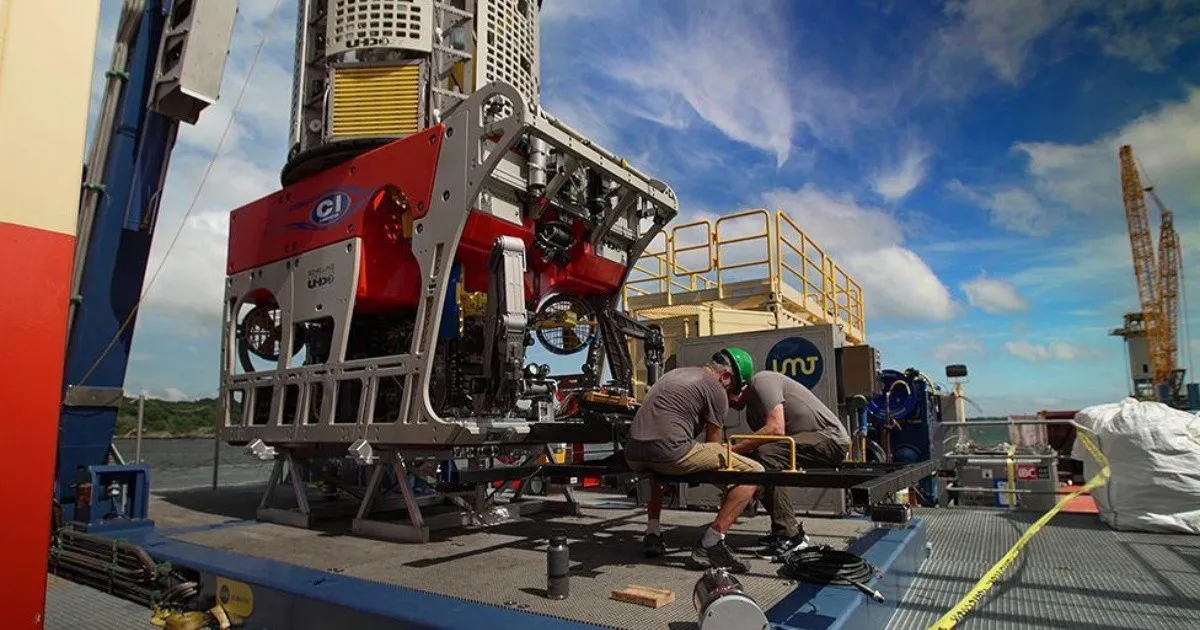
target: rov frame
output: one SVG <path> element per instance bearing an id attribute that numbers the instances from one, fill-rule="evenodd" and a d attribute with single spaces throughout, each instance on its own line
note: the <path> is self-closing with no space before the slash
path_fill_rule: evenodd
<path id="1" fill-rule="evenodd" d="M 606 311 L 602 360 L 631 362 L 626 337 L 637 337 L 629 322 L 615 315 L 620 288 L 648 244 L 679 212 L 675 194 L 664 182 L 650 178 L 554 118 L 529 105 L 514 87 L 496 82 L 476 91 L 437 125 L 357 157 L 263 198 L 282 205 L 301 199 L 318 199 L 331 190 L 314 190 L 315 183 L 332 188 L 350 185 L 371 192 L 403 187 L 406 171 L 428 169 L 431 173 L 426 203 L 412 202 L 411 248 L 420 268 L 421 285 L 410 349 L 407 353 L 350 361 L 345 354 L 360 276 L 362 238 L 355 236 L 229 275 L 226 282 L 218 440 L 245 446 L 261 460 L 275 460 L 275 468 L 260 507 L 259 518 L 308 527 L 314 518 L 297 471 L 315 467 L 312 459 L 340 452 L 369 469 L 370 480 L 361 494 L 356 529 L 365 529 L 386 477 L 407 478 L 406 458 L 451 459 L 473 448 L 505 446 L 535 454 L 546 444 L 560 442 L 612 442 L 615 424 L 603 414 L 587 414 L 579 419 L 504 417 L 440 417 L 430 400 L 430 386 L 452 264 L 473 210 L 519 222 L 526 212 L 536 217 L 581 168 L 597 173 L 613 187 L 590 241 L 598 253 L 624 266 L 620 285 L 610 294 L 591 298 L 597 313 Z M 279 308 L 279 359 L 274 369 L 244 373 L 236 371 L 239 311 L 264 292 L 273 295 Z M 504 285 L 489 287 L 489 329 L 499 333 L 492 339 L 503 346 L 509 312 L 524 314 L 519 281 L 523 249 L 519 240 L 499 238 L 493 253 L 491 273 Z M 333 319 L 333 335 L 326 362 L 293 366 L 299 345 L 294 325 L 319 317 Z M 378 422 L 374 413 L 381 378 L 402 378 L 405 385 L 396 422 Z M 398 482 L 412 524 L 377 536 L 424 540 L 429 533 L 411 489 Z M 353 422 L 334 422 L 341 385 L 359 383 L 357 414 Z M 275 490 L 284 483 L 290 477 L 300 513 L 283 514 L 271 507 Z M 566 157 L 564 168 L 548 170 L 545 155 L 552 150 Z M 339 272 L 310 288 L 306 278 L 332 267 Z M 432 144 L 437 146 L 432 165 L 419 163 Z M 269 406 L 266 422 L 252 423 L 257 409 Z M 528 159 L 513 150 L 520 143 L 529 148 Z M 493 302 L 505 302 L 514 311 L 496 311 Z M 412 200 L 423 198 L 420 192 L 403 191 Z M 532 193 L 541 203 L 521 204 Z M 310 407 L 319 398 L 319 413 Z M 594 347 L 588 364 L 596 362 Z"/>

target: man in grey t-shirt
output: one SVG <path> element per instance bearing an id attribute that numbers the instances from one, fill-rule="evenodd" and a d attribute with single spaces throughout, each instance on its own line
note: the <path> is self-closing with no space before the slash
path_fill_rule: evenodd
<path id="1" fill-rule="evenodd" d="M 745 407 L 747 422 L 755 434 L 792 436 L 796 443 L 796 467 L 828 468 L 841 465 L 845 460 L 850 444 L 850 438 L 840 418 L 817 398 L 808 388 L 786 375 L 773 371 L 760 371 L 752 377 L 743 395 L 730 403 L 735 408 Z M 795 508 L 785 487 L 764 486 L 761 499 L 764 507 L 771 515 L 771 533 L 761 541 L 767 546 L 758 554 L 762 557 L 777 560 L 788 553 L 808 545 L 802 525 L 795 518 Z M 761 462 L 767 470 L 787 470 L 790 466 L 790 445 L 783 440 L 763 441 L 749 439 L 736 444 L 733 451 Z"/>
<path id="2" fill-rule="evenodd" d="M 731 399 L 740 395 L 753 371 L 752 358 L 740 348 L 728 348 L 715 354 L 707 365 L 676 368 L 663 375 L 649 390 L 632 422 L 624 453 L 633 472 L 651 471 L 665 475 L 682 475 L 726 468 L 726 451 L 722 442 L 724 424 Z M 746 573 L 749 567 L 733 556 L 725 544 L 725 533 L 754 497 L 759 487 L 752 485 L 737 485 L 727 492 L 712 526 L 693 550 L 693 558 L 708 565 L 723 567 L 735 573 Z M 665 484 L 654 484 L 649 502 L 647 530 L 643 542 L 646 555 L 653 558 L 666 552 L 659 522 Z M 762 464 L 744 456 L 733 455 L 730 465 L 738 471 L 763 471 Z"/>

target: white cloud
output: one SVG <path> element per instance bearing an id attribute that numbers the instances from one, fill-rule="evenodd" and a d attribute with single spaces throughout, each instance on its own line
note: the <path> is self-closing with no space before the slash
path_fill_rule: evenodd
<path id="1" fill-rule="evenodd" d="M 966 0 L 968 1 L 947 3 L 946 11 L 953 22 L 940 32 L 936 40 L 938 66 L 946 72 L 961 71 L 972 65 L 981 65 L 1000 80 L 1010 84 L 1019 83 L 1035 42 L 1067 15 L 1072 3 L 1059 0 Z"/>
<path id="2" fill-rule="evenodd" d="M 1176 0 L 1143 0 L 1139 2 L 1103 2 L 1108 21 L 1100 20 L 1088 26 L 1085 33 L 1108 55 L 1126 60 L 1146 71 L 1159 73 L 1167 69 L 1162 60 L 1174 53 L 1179 48 L 1194 41 L 1200 34 L 1200 11 L 1195 3 L 1183 2 Z M 1166 10 L 1153 13 L 1152 8 Z M 1134 26 L 1134 13 L 1138 24 Z"/>
<path id="3" fill-rule="evenodd" d="M 1020 85 L 1036 73 L 1040 62 L 1051 63 L 1071 54 L 1087 55 L 1100 54 L 1129 62 L 1146 71 L 1164 71 L 1163 60 L 1200 34 L 1200 14 L 1195 4 L 1173 0 L 1144 0 L 1134 3 L 1123 3 L 1106 0 L 951 0 L 946 3 L 945 22 L 930 40 L 927 50 L 921 52 L 914 69 L 914 89 L 930 91 L 942 98 L 966 97 L 993 80 L 1008 86 Z"/>
<path id="4" fill-rule="evenodd" d="M 1171 102 L 1130 122 L 1114 132 L 1089 143 L 1076 145 L 1047 142 L 1018 142 L 1013 149 L 1028 157 L 1028 172 L 1040 192 L 1078 213 L 1107 219 L 1109 223 L 1124 223 L 1118 150 L 1121 145 L 1131 144 L 1144 185 L 1152 182 L 1161 198 L 1168 204 L 1200 204 L 1200 186 L 1195 177 L 1200 168 L 1200 103 L 1200 87 L 1189 87 L 1182 100 Z"/>
<path id="5" fill-rule="evenodd" d="M 1015 286 L 1011 283 L 1003 280 L 988 277 L 982 275 L 963 284 L 963 289 L 966 294 L 970 305 L 990 314 L 1014 313 L 1026 310 L 1029 306 L 1029 302 L 1019 294 Z"/>
<path id="6" fill-rule="evenodd" d="M 1034 194 L 1024 188 L 1013 186 L 982 192 L 955 180 L 949 183 L 950 190 L 959 194 L 976 204 L 988 210 L 991 224 L 997 227 L 1030 236 L 1043 236 L 1049 233 L 1055 222 L 1054 217 Z"/>
<path id="7" fill-rule="evenodd" d="M 141 388 L 136 387 L 127 387 L 124 392 L 124 395 L 131 398 L 136 398 L 143 395 L 148 399 L 175 402 L 187 400 L 194 400 L 198 396 L 190 396 L 182 390 L 174 387 L 168 387 L 160 389 L 150 388 Z"/>
<path id="8" fill-rule="evenodd" d="M 986 348 L 982 343 L 976 340 L 950 340 L 938 344 L 933 350 L 933 356 L 939 360 L 947 363 L 964 361 L 969 357 L 976 355 L 981 355 L 986 353 Z"/>
<path id="9" fill-rule="evenodd" d="M 890 169 L 877 173 L 872 182 L 872 188 L 887 201 L 893 202 L 898 201 L 906 197 L 922 183 L 927 175 L 929 152 L 921 148 L 910 148 L 905 154 L 902 160 Z"/>
<path id="10" fill-rule="evenodd" d="M 543 3 L 540 12 L 541 24 L 543 25 L 574 20 L 591 20 L 619 9 L 627 4 L 627 0 L 606 0 L 599 2 L 592 0 L 557 0 Z"/>
<path id="11" fill-rule="evenodd" d="M 1167 103 L 1092 142 L 1077 144 L 1019 142 L 1014 148 L 1028 158 L 1028 176 L 1033 186 L 1019 190 L 1030 196 L 1053 201 L 1053 211 L 1044 205 L 1031 219 L 1045 232 L 1070 230 L 1070 237 L 1049 248 L 1039 243 L 1020 246 L 1013 252 L 1028 265 L 1008 279 L 1042 304 L 1046 299 L 1100 299 L 1105 313 L 1116 321 L 1124 311 L 1139 309 L 1121 187 L 1118 147 L 1130 143 L 1144 174 L 1148 174 L 1163 202 L 1176 211 L 1175 225 L 1186 262 L 1200 257 L 1200 216 L 1191 211 L 1200 205 L 1200 181 L 1195 176 L 1200 167 L 1200 89 L 1192 86 L 1182 100 Z M 1200 274 L 1185 274 L 1187 295 L 1200 295 Z M 1158 212 L 1148 198 L 1150 226 L 1157 233 Z"/>
<path id="12" fill-rule="evenodd" d="M 1046 344 L 1037 344 L 1024 340 L 1006 342 L 1005 347 L 1008 352 L 1015 357 L 1029 362 L 1038 363 L 1053 361 L 1068 362 L 1082 360 L 1095 357 L 1097 353 L 1093 351 L 1078 345 L 1059 341 L 1053 341 Z"/>
<path id="13" fill-rule="evenodd" d="M 586 109 L 602 112 L 607 126 L 626 132 L 632 123 L 653 123 L 623 137 L 624 143 L 605 144 L 612 149 L 637 152 L 636 145 L 651 144 L 656 152 L 686 155 L 697 145 L 696 137 L 714 129 L 728 139 L 756 149 L 774 158 L 774 167 L 809 160 L 808 151 L 814 143 L 847 144 L 858 122 L 871 116 L 870 96 L 857 89 L 849 89 L 841 74 L 823 69 L 812 59 L 795 56 L 792 48 L 778 44 L 798 37 L 788 2 L 759 2 L 739 5 L 718 0 L 694 0 L 668 8 L 653 3 L 609 2 L 563 5 L 543 25 L 543 91 L 548 109 L 584 126 L 590 117 Z M 655 133 L 665 130 L 677 137 L 664 143 Z M 737 72 L 729 71 L 731 59 L 737 64 Z M 552 54 L 557 50 L 570 50 L 570 55 Z"/>
<path id="14" fill-rule="evenodd" d="M 673 21 L 650 21 L 647 26 L 657 27 L 646 43 L 648 57 L 617 61 L 611 69 L 612 75 L 647 92 L 659 91 L 681 97 L 698 116 L 732 139 L 774 154 L 779 166 L 788 161 L 797 120 L 789 83 L 789 60 L 786 50 L 772 43 L 784 39 L 784 23 L 771 7 L 759 4 L 735 7 L 727 3 L 696 2 L 687 13 Z M 739 66 L 738 72 L 731 73 L 726 70 L 730 59 L 755 60 Z"/>
<path id="15" fill-rule="evenodd" d="M 917 254 L 903 246 L 903 229 L 895 217 L 885 211 L 860 205 L 850 195 L 826 193 L 810 184 L 798 190 L 779 189 L 767 192 L 762 197 L 766 207 L 781 209 L 788 213 L 809 236 L 863 285 L 868 312 L 877 315 L 914 319 L 945 321 L 955 316 L 957 309 L 948 289 L 933 271 Z"/>

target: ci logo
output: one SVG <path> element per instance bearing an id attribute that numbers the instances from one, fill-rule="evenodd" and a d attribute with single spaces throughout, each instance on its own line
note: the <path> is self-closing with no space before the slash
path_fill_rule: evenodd
<path id="1" fill-rule="evenodd" d="M 786 375 L 810 389 L 815 388 L 820 381 L 823 374 L 823 358 L 818 348 L 808 339 L 801 337 L 788 337 L 776 343 L 769 351 L 766 358 L 766 368 Z"/>
<path id="2" fill-rule="evenodd" d="M 351 205 L 351 199 L 349 195 L 343 192 L 334 192 L 323 197 L 316 202 L 310 213 L 310 222 L 317 226 L 326 226 L 337 222 L 349 212 Z"/>

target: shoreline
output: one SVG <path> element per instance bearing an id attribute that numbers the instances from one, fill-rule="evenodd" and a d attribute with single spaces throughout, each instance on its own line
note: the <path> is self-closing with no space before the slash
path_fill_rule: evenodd
<path id="1" fill-rule="evenodd" d="M 197 439 L 211 439 L 215 437 L 215 434 L 211 432 L 207 433 L 199 432 L 182 433 L 176 434 L 164 432 L 143 432 L 142 436 L 142 440 Z M 136 432 L 120 435 L 115 435 L 113 439 L 122 440 L 137 440 Z"/>

